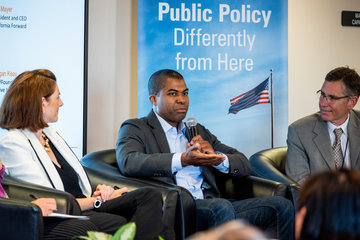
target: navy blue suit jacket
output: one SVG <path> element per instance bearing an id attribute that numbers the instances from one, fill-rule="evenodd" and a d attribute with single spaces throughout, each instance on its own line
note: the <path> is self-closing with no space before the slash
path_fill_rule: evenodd
<path id="1" fill-rule="evenodd" d="M 138 177 L 148 177 L 172 184 L 176 184 L 176 179 L 171 170 L 172 157 L 174 153 L 170 153 L 170 149 L 167 140 L 166 136 L 161 125 L 153 111 L 151 111 L 148 116 L 138 119 L 131 119 L 126 121 L 121 125 L 116 146 L 116 152 L 117 160 L 120 170 L 125 176 Z M 235 149 L 223 144 L 201 124 L 197 124 L 197 132 L 202 138 L 210 143 L 215 151 L 220 152 L 227 155 L 230 165 L 229 174 L 237 177 L 248 176 L 250 173 L 250 165 L 246 156 Z M 216 185 L 216 169 L 210 166 L 202 167 L 204 179 L 215 190 L 217 198 L 221 196 Z"/>

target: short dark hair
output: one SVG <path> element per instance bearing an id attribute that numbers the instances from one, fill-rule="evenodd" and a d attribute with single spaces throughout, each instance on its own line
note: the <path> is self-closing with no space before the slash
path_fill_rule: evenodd
<path id="1" fill-rule="evenodd" d="M 299 201 L 299 208 L 306 207 L 306 212 L 301 231 L 300 240 L 325 239 L 360 239 L 360 172 L 354 170 L 342 169 L 335 171 L 328 171 L 311 175 L 306 181 L 300 192 Z"/>
<path id="2" fill-rule="evenodd" d="M 17 76 L 10 86 L 6 93 L 0 109 L 0 127 L 7 129 L 28 129 L 34 132 L 48 126 L 46 122 L 43 120 L 42 97 L 47 99 L 56 91 L 56 77 L 51 71 L 44 69 L 37 69 L 39 70 L 26 71 Z"/>
<path id="3" fill-rule="evenodd" d="M 332 70 L 326 75 L 325 80 L 328 81 L 343 81 L 344 84 L 346 88 L 345 90 L 347 95 L 352 96 L 359 96 L 360 94 L 360 77 L 358 73 L 353 69 L 351 69 L 347 66 L 345 67 L 338 67 Z"/>
<path id="4" fill-rule="evenodd" d="M 164 87 L 167 79 L 171 78 L 176 79 L 180 79 L 178 80 L 184 79 L 182 75 L 176 71 L 175 70 L 167 69 L 162 69 L 152 74 L 148 82 L 148 89 L 149 95 L 155 94 L 156 96 Z"/>

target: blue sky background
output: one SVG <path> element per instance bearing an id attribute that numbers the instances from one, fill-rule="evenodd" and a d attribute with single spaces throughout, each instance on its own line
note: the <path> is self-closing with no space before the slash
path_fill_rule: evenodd
<path id="1" fill-rule="evenodd" d="M 281 0 L 267 1 L 263 0 L 243 1 L 220 0 L 210 1 L 181 1 L 177 0 L 157 1 L 139 0 L 138 43 L 138 117 L 146 116 L 152 107 L 148 99 L 147 82 L 152 73 L 163 68 L 169 68 L 179 71 L 184 77 L 189 89 L 190 105 L 187 117 L 193 117 L 206 127 L 224 143 L 238 149 L 249 157 L 257 151 L 271 147 L 271 104 L 261 104 L 241 111 L 236 114 L 227 114 L 231 99 L 257 86 L 270 75 L 270 68 L 273 72 L 274 106 L 274 146 L 285 146 L 288 121 L 288 40 L 287 26 L 288 20 L 287 12 L 288 10 L 287 1 Z M 202 28 L 202 33 L 231 33 L 235 34 L 244 30 L 251 36 L 256 35 L 253 48 L 251 52 L 247 47 L 222 47 L 174 46 L 174 28 L 197 28 Z M 216 66 L 210 71 L 201 70 L 177 69 L 175 57 L 177 52 L 181 52 L 181 56 L 194 58 L 211 57 L 216 64 L 218 53 L 228 54 L 229 58 L 252 58 L 254 62 L 252 71 L 241 70 L 243 71 L 218 70 Z M 185 3 L 186 7 L 191 9 L 191 3 L 201 3 L 201 9 L 209 8 L 213 11 L 213 20 L 209 22 L 170 22 L 169 14 L 165 16 L 163 21 L 158 20 L 158 2 L 166 2 L 173 8 L 180 8 L 180 3 Z M 249 10 L 272 10 L 268 27 L 264 28 L 263 23 L 234 23 L 230 21 L 218 22 L 218 16 L 219 4 L 229 4 L 231 9 L 237 9 L 241 12 L 241 5 L 250 5 Z"/>

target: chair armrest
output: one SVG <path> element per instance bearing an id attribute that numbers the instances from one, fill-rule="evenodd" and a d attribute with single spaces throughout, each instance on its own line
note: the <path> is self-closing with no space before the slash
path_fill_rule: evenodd
<path id="1" fill-rule="evenodd" d="M 120 188 L 125 187 L 129 188 L 130 190 L 134 190 L 140 187 L 146 186 L 145 182 L 142 181 L 136 178 L 131 178 L 121 175 L 119 171 L 115 173 L 111 172 L 108 172 L 106 169 L 102 168 L 99 170 L 83 166 L 90 180 L 93 191 L 95 191 L 97 185 L 100 184 L 104 184 L 110 186 L 116 186 Z M 152 185 L 150 180 L 147 185 Z"/>
<path id="2" fill-rule="evenodd" d="M 293 180 L 285 175 L 274 166 L 272 165 L 270 160 L 264 160 L 265 156 L 258 155 L 254 154 L 256 155 L 251 156 L 249 160 L 251 164 L 251 174 L 258 177 L 269 179 L 275 181 L 284 183 L 288 185 L 293 184 L 298 184 Z"/>
<path id="3" fill-rule="evenodd" d="M 22 200 L 30 202 L 36 199 L 32 197 L 41 198 L 53 198 L 56 200 L 57 208 L 57 212 L 62 213 L 78 215 L 82 213 L 77 202 L 74 197 L 70 194 L 66 192 L 59 190 L 45 187 L 33 184 L 5 175 L 4 179 L 2 183 L 3 188 L 10 198 Z"/>
<path id="4" fill-rule="evenodd" d="M 0 232 L 1 236 L 5 236 L 11 239 L 24 239 L 37 240 L 42 238 L 43 234 L 43 221 L 41 211 L 36 205 L 26 201 L 11 199 L 0 198 L 0 211 L 1 215 L 0 220 Z"/>
<path id="5" fill-rule="evenodd" d="M 252 184 L 254 197 L 271 196 L 281 196 L 286 197 L 287 195 L 287 189 L 288 191 L 287 185 L 283 183 L 270 180 L 253 176 L 249 176 L 248 179 Z"/>
<path id="6" fill-rule="evenodd" d="M 286 185 L 282 183 L 269 180 L 257 177 L 251 176 L 243 177 L 239 178 L 226 176 L 221 176 L 222 180 L 217 182 L 222 183 L 222 186 L 218 186 L 221 192 L 222 197 L 226 198 L 239 200 L 249 198 L 255 197 L 270 196 L 281 196 L 286 197 L 288 193 L 288 189 Z"/>

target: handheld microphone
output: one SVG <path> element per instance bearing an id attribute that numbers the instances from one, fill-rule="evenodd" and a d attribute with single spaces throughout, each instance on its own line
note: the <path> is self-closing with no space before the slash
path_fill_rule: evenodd
<path id="1" fill-rule="evenodd" d="M 190 140 L 195 136 L 198 135 L 197 132 L 196 124 L 197 126 L 197 120 L 194 118 L 188 118 L 186 122 L 186 126 L 187 126 L 189 132 Z"/>

